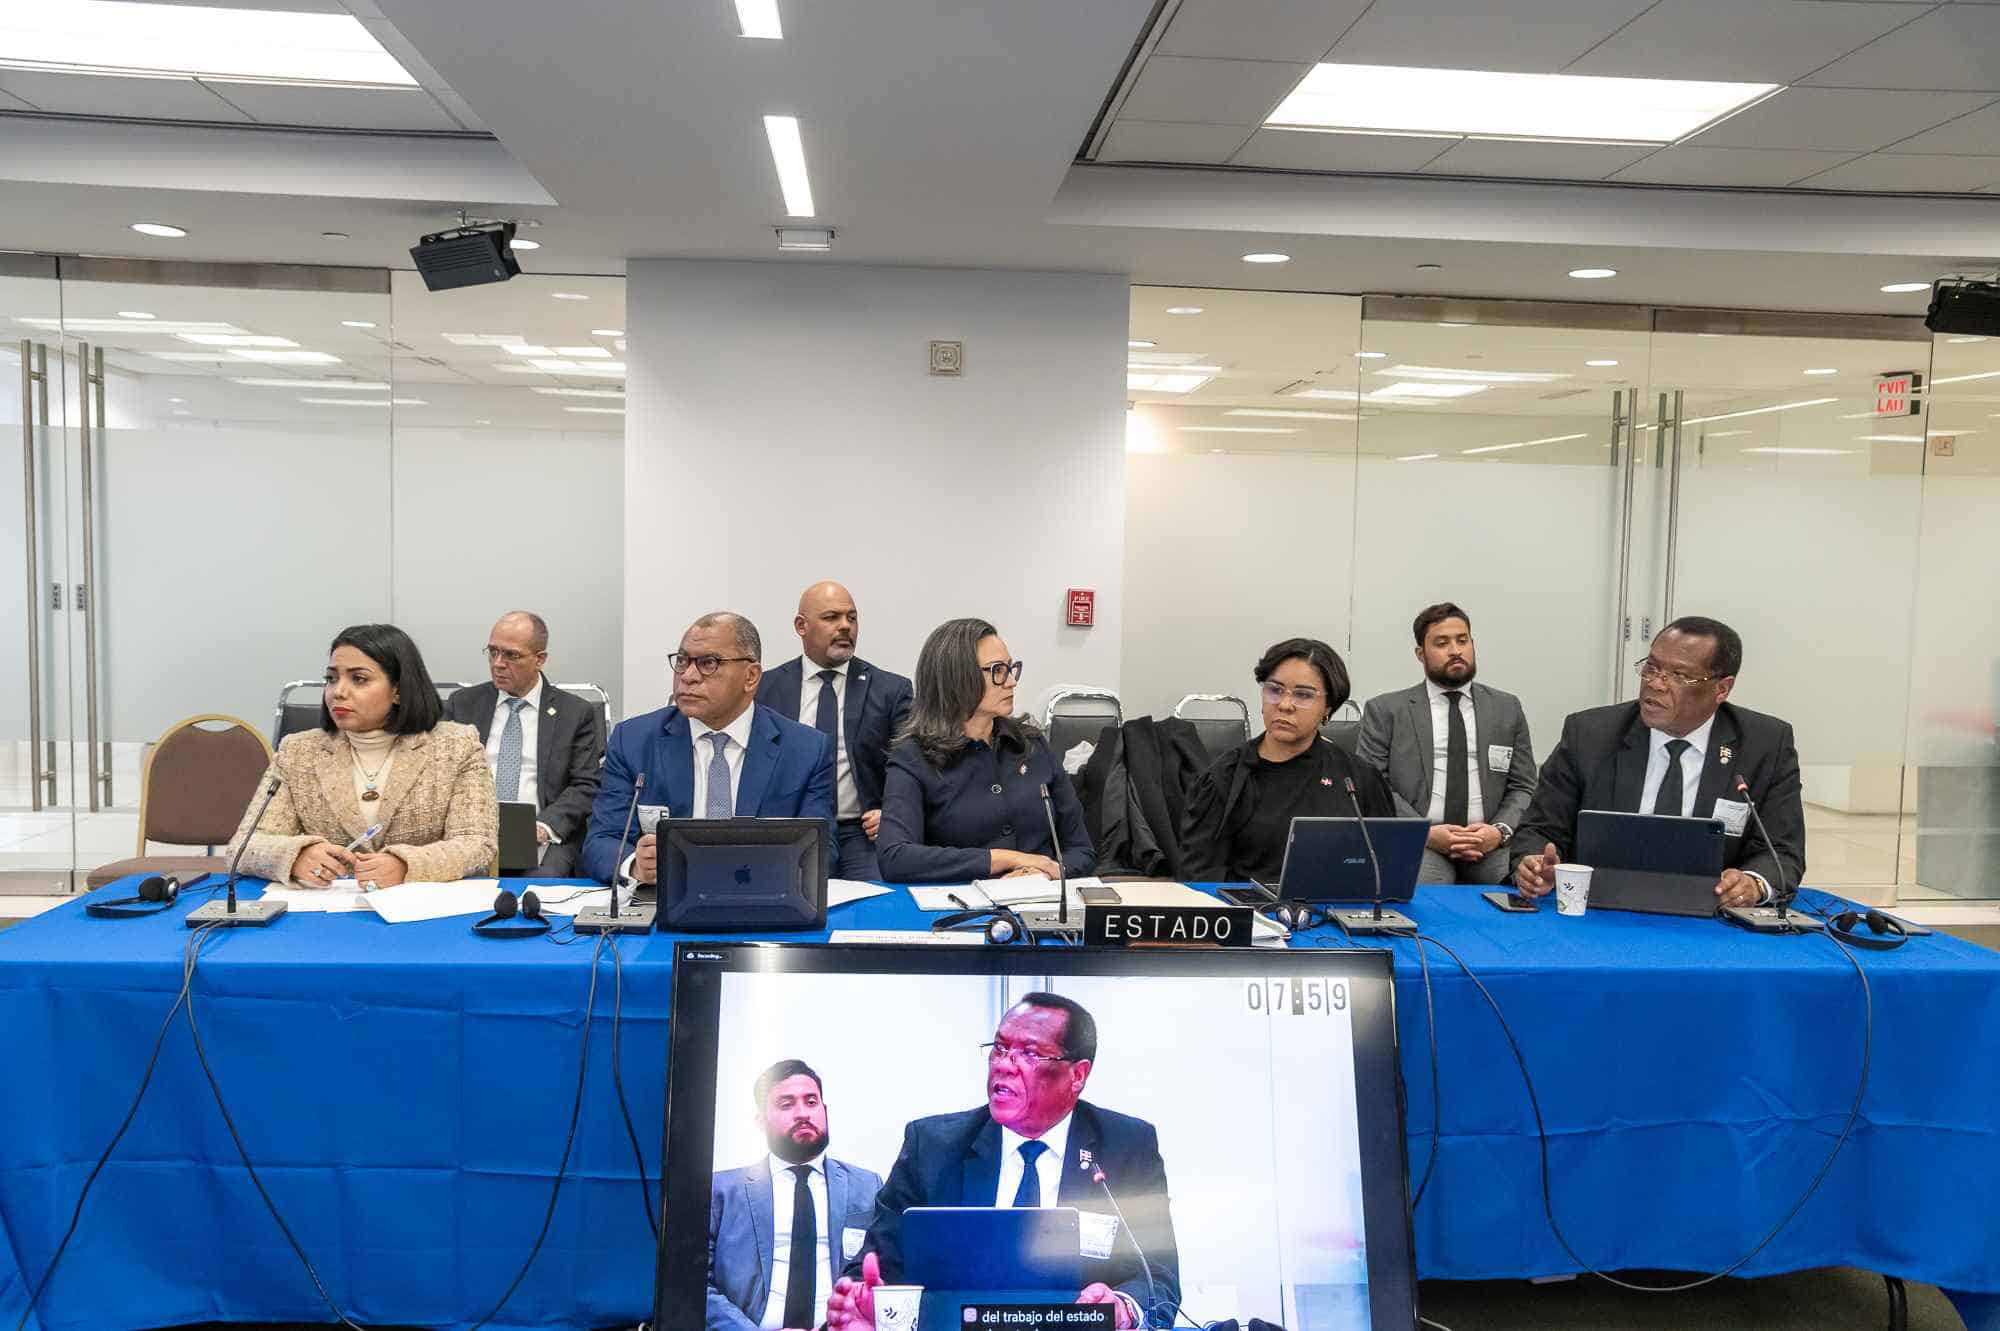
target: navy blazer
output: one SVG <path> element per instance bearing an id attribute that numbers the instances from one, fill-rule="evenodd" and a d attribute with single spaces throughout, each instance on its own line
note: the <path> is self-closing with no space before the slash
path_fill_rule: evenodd
<path id="1" fill-rule="evenodd" d="M 769 1157 L 750 1165 L 713 1174 L 709 1224 L 709 1269 L 705 1319 L 706 1331 L 753 1331 L 760 1325 L 771 1297 L 775 1255 L 775 1210 Z M 866 1230 L 872 1222 L 880 1177 L 871 1171 L 831 1158 L 825 1160 L 830 1258 L 835 1273 L 842 1271 L 846 1250 L 842 1241 L 846 1229 Z M 796 1186 L 788 1177 L 783 1185 Z"/>
<path id="2" fill-rule="evenodd" d="M 1063 846 L 1062 862 L 1069 877 L 1088 875 L 1097 861 L 1084 814 L 1070 777 L 1052 755 L 1045 740 L 1036 737 L 1025 754 L 1003 741 L 999 748 L 972 740 L 942 769 L 931 764 L 914 739 L 905 740 L 890 752 L 877 845 L 884 882 L 967 882 L 992 876 L 989 850 L 999 848 L 1056 857 L 1039 788 L 1048 785 Z"/>
<path id="3" fill-rule="evenodd" d="M 862 813 L 881 808 L 887 759 L 894 737 L 906 722 L 914 696 L 911 680 L 855 657 L 849 662 L 841 712 L 842 731 Z M 800 656 L 762 674 L 756 701 L 811 727 L 815 719 L 798 715 L 807 662 Z M 816 704 L 807 711 L 816 714 Z"/>
<path id="4" fill-rule="evenodd" d="M 1169 1192 L 1155 1127 L 1144 1120 L 1102 1109 L 1080 1099 L 1073 1112 L 1056 1204 L 1110 1215 L 1121 1209 L 1133 1232 L 1121 1225 L 1109 1259 L 1083 1259 L 1083 1284 L 1102 1282 L 1132 1296 L 1142 1310 L 1148 1307 L 1148 1280 L 1133 1241 L 1135 1235 L 1150 1267 L 1154 1317 L 1146 1318 L 1146 1325 L 1171 1323 L 1171 1310 L 1180 1303 L 1178 1255 L 1169 1210 Z M 896 1163 L 877 1195 L 875 1217 L 862 1251 L 878 1252 L 883 1280 L 896 1283 L 903 1278 L 901 1236 L 902 1212 L 912 1206 L 993 1206 L 997 1197 L 1002 1136 L 986 1106 L 909 1122 Z M 1085 1152 L 1106 1177 L 1102 1186 L 1080 1164 L 1079 1152 Z M 848 1264 L 849 1275 L 859 1274 L 859 1259 Z M 1107 1187 L 1117 1199 L 1116 1209 L 1106 1195 Z"/>
<path id="5" fill-rule="evenodd" d="M 597 706 L 563 690 L 543 676 L 542 716 L 537 723 L 537 816 L 561 842 L 575 844 L 586 825 L 598 787 L 605 742 L 601 711 Z M 455 690 L 444 703 L 447 718 L 475 726 L 483 744 L 489 741 L 499 695 L 496 686 L 489 681 Z"/>
<path id="6" fill-rule="evenodd" d="M 642 804 L 665 806 L 673 817 L 693 816 L 694 762 L 691 723 L 677 708 L 668 707 L 625 720 L 612 729 L 578 873 L 600 882 L 610 882 L 617 868 L 618 850 L 632 799 L 634 774 L 646 774 Z M 756 705 L 735 802 L 738 817 L 815 817 L 827 820 L 830 839 L 837 836 L 834 821 L 834 753 L 830 739 L 761 705 Z M 630 842 L 635 845 L 640 832 L 635 825 Z"/>

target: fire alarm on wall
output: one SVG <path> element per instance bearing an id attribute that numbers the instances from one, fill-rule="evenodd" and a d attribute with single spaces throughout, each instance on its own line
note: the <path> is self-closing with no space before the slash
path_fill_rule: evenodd
<path id="1" fill-rule="evenodd" d="M 1066 594 L 1066 625 L 1072 627 L 1094 627 L 1094 589 L 1084 588 L 1069 588 Z"/>
<path id="2" fill-rule="evenodd" d="M 957 376 L 963 373 L 963 343 L 959 341 L 934 341 L 929 342 L 930 374 L 945 376 Z"/>

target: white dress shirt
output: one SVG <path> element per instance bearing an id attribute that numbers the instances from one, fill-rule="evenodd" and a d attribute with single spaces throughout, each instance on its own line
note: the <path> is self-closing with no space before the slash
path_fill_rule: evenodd
<path id="1" fill-rule="evenodd" d="M 531 802 L 539 811 L 537 754 L 539 718 L 545 681 L 538 672 L 534 686 L 523 698 L 526 704 L 520 711 L 522 746 L 519 791 L 515 798 L 517 802 Z M 500 747 L 510 710 L 508 703 L 509 695 L 500 690 L 486 745 L 486 753 L 489 766 L 497 775 Z"/>
<path id="2" fill-rule="evenodd" d="M 849 662 L 829 667 L 817 666 L 810 658 L 801 656 L 802 674 L 801 695 L 797 719 L 808 728 L 816 728 L 821 687 L 820 672 L 829 668 L 835 672 L 832 684 L 838 704 L 835 740 L 836 748 L 836 784 L 837 818 L 842 821 L 858 820 L 862 814 L 845 737 L 845 697 Z"/>
<path id="3" fill-rule="evenodd" d="M 1038 1138 L 1048 1149 L 1035 1160 L 1042 1207 L 1056 1206 L 1068 1142 L 1073 1110 Z M 1030 1139 L 1002 1125 L 1002 1149 L 995 1207 L 1011 1209 L 1024 1172 L 1024 1161 L 1018 1148 Z"/>
<path id="4" fill-rule="evenodd" d="M 754 717 L 754 706 L 748 706 L 720 732 L 729 737 L 724 749 L 731 790 L 730 807 L 737 816 L 743 814 L 736 801 Z M 693 805 L 685 816 L 704 817 L 707 806 L 709 764 L 712 760 L 713 746 L 706 737 L 717 731 L 697 719 L 689 717 L 691 739 L 693 744 Z"/>
<path id="5" fill-rule="evenodd" d="M 1681 810 L 1684 817 L 1713 817 L 1713 810 L 1697 810 L 1695 803 L 1715 718 L 1712 714 L 1708 721 L 1687 735 L 1676 737 L 1656 729 L 1649 729 L 1649 753 L 1639 809 L 1641 814 L 1652 814 L 1658 806 L 1658 799 L 1670 758 L 1666 747 L 1675 738 L 1685 739 L 1690 746 L 1680 754 L 1682 786 Z M 1745 869 L 1746 874 L 1758 883 L 1762 899 L 1767 902 L 1773 898 L 1773 891 L 1768 881 L 1760 874 Z"/>
<path id="6" fill-rule="evenodd" d="M 791 1278 L 791 1248 L 796 1180 L 791 1163 L 773 1155 L 769 1157 L 774 1221 L 773 1246 L 773 1267 L 770 1296 L 758 1327 L 770 1331 L 786 1327 L 783 1316 Z M 827 1316 L 827 1301 L 835 1276 L 830 1263 L 829 1219 L 824 1153 L 809 1161 L 808 1191 L 812 1197 L 817 1228 L 813 1327 L 823 1326 Z"/>
<path id="7" fill-rule="evenodd" d="M 1427 815 L 1432 824 L 1444 822 L 1445 785 L 1447 778 L 1447 761 L 1449 714 L 1445 690 L 1427 677 L 1426 684 L 1431 714 L 1433 738 L 1433 762 L 1430 804 Z M 1458 705 L 1464 721 L 1468 786 L 1467 826 L 1485 822 L 1476 718 L 1468 684 L 1460 692 Z"/>

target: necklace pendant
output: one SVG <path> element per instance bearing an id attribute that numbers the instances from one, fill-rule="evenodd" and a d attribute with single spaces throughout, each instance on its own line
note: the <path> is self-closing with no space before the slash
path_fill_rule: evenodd
<path id="1" fill-rule="evenodd" d="M 360 799 L 365 802 L 374 802 L 380 798 L 379 792 L 370 787 L 361 794 Z"/>

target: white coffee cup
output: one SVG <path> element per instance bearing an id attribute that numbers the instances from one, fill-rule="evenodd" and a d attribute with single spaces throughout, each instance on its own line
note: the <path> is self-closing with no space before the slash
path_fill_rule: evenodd
<path id="1" fill-rule="evenodd" d="M 873 1287 L 876 1331 L 917 1331 L 923 1286 L 882 1284 Z"/>
<path id="2" fill-rule="evenodd" d="M 648 835 L 656 834 L 657 826 L 661 819 L 668 814 L 667 806 L 642 804 L 637 807 L 637 817 L 641 834 Z"/>
<path id="3" fill-rule="evenodd" d="M 1570 916 L 1580 916 L 1586 913 L 1593 870 L 1591 866 L 1565 863 L 1554 866 L 1557 913 Z"/>

